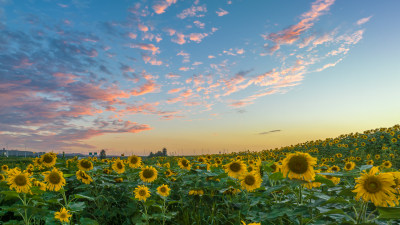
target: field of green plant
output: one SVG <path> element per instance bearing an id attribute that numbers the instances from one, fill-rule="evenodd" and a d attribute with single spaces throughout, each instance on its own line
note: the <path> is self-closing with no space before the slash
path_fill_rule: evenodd
<path id="1" fill-rule="evenodd" d="M 390 128 L 380 128 L 359 133 L 353 133 L 323 140 L 317 140 L 286 147 L 255 152 L 243 152 L 227 154 L 177 157 L 166 157 L 144 158 L 133 156 L 108 159 L 88 158 L 62 159 L 53 153 L 47 153 L 39 158 L 17 161 L 1 158 L 0 189 L 0 224 L 119 224 L 123 225 L 134 224 L 220 224 L 224 225 L 259 224 L 400 224 L 399 192 L 400 188 L 399 155 L 400 126 L 396 125 Z"/>

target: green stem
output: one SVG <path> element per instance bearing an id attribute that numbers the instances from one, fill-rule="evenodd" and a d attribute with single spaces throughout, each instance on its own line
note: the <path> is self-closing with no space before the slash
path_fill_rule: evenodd
<path id="1" fill-rule="evenodd" d="M 144 202 L 142 202 L 144 207 L 145 215 L 145 217 L 147 225 L 149 225 L 149 221 L 147 211 L 147 207 Z"/>
<path id="2" fill-rule="evenodd" d="M 166 212 L 165 201 L 166 203 L 166 198 L 164 196 L 163 200 L 164 198 L 163 205 L 163 225 L 165 224 L 165 220 L 166 216 L 165 214 Z"/>

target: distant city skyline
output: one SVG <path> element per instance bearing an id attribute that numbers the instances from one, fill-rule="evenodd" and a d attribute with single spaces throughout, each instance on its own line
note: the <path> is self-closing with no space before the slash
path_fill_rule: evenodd
<path id="1" fill-rule="evenodd" d="M 147 155 L 163 148 L 180 155 L 205 154 L 250 150 L 258 151 L 382 127 L 390 127 L 400 122 L 400 88 L 400 63 L 400 27 L 399 0 L 378 1 L 367 0 L 341 1 L 333 0 L 261 1 L 225 0 L 221 1 L 201 0 L 182 1 L 176 0 L 122 1 L 91 0 L 75 1 L 25 1 L 7 0 L 0 3 L 0 149 L 7 147 L 37 151 L 93 152 L 97 149 L 106 149 L 116 155 L 123 154 Z"/>

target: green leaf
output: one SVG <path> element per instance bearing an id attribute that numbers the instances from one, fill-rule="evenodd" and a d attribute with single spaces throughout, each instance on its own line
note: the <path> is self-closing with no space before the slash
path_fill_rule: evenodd
<path id="1" fill-rule="evenodd" d="M 360 171 L 371 169 L 373 166 L 374 165 L 363 165 L 360 167 Z"/>
<path id="2" fill-rule="evenodd" d="M 81 218 L 80 220 L 80 224 L 91 225 L 98 225 L 100 224 L 96 221 L 92 219 L 88 218 Z"/>
<path id="3" fill-rule="evenodd" d="M 70 206 L 71 210 L 76 211 L 81 211 L 86 207 L 85 202 L 74 202 L 70 204 L 69 203 L 69 208 Z"/>
<path id="4" fill-rule="evenodd" d="M 87 196 L 79 194 L 75 194 L 74 197 L 78 199 L 86 199 L 92 201 L 94 201 L 94 198 Z"/>
<path id="5" fill-rule="evenodd" d="M 315 178 L 314 182 L 319 182 L 323 184 L 325 184 L 330 187 L 331 187 L 335 186 L 333 182 L 330 180 L 326 178 L 319 175 L 316 175 Z"/>
<path id="6" fill-rule="evenodd" d="M 280 180 L 284 179 L 283 174 L 281 172 L 278 172 L 271 174 L 269 177 L 270 180 Z"/>
<path id="7" fill-rule="evenodd" d="M 380 214 L 378 218 L 381 219 L 400 219 L 400 207 L 378 207 L 379 214 Z"/>

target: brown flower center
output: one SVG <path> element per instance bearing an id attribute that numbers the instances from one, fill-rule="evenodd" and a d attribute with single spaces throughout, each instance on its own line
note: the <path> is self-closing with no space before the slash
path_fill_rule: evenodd
<path id="1" fill-rule="evenodd" d="M 61 180 L 61 177 L 59 173 L 57 172 L 51 172 L 48 177 L 49 182 L 53 184 L 60 184 Z"/>
<path id="2" fill-rule="evenodd" d="M 247 175 L 244 180 L 245 184 L 246 184 L 250 186 L 254 185 L 256 181 L 255 177 L 252 175 Z"/>
<path id="3" fill-rule="evenodd" d="M 136 164 L 138 162 L 138 158 L 136 157 L 131 157 L 130 162 L 132 164 Z"/>
<path id="4" fill-rule="evenodd" d="M 52 163 L 54 158 L 50 155 L 45 154 L 43 158 L 43 161 L 46 163 Z"/>
<path id="5" fill-rule="evenodd" d="M 381 190 L 382 188 L 382 183 L 375 177 L 369 177 L 364 183 L 364 188 L 365 188 L 367 192 L 371 193 L 375 193 Z"/>
<path id="6" fill-rule="evenodd" d="M 139 195 L 142 196 L 146 196 L 146 191 L 144 189 L 140 189 L 142 190 L 139 190 Z"/>
<path id="7" fill-rule="evenodd" d="M 166 193 L 167 191 L 165 187 L 161 187 L 160 190 L 161 193 Z"/>
<path id="8" fill-rule="evenodd" d="M 81 167 L 82 167 L 86 169 L 90 169 L 92 165 L 92 163 L 91 162 L 87 160 L 84 160 L 80 162 Z"/>
<path id="9" fill-rule="evenodd" d="M 241 164 L 237 162 L 234 162 L 230 164 L 229 167 L 231 171 L 235 172 L 239 172 L 241 169 Z"/>
<path id="10" fill-rule="evenodd" d="M 142 174 L 143 174 L 143 177 L 148 179 L 153 177 L 154 175 L 154 171 L 150 169 L 145 169 Z"/>
<path id="11" fill-rule="evenodd" d="M 290 170 L 291 171 L 298 174 L 302 174 L 306 172 L 308 169 L 308 165 L 307 158 L 303 156 L 299 155 L 295 156 L 293 156 L 289 161 L 288 165 Z"/>
<path id="12" fill-rule="evenodd" d="M 181 163 L 184 167 L 188 167 L 188 165 L 189 165 L 187 160 L 182 160 Z"/>
<path id="13" fill-rule="evenodd" d="M 21 174 L 19 175 L 17 175 L 14 179 L 14 183 L 18 186 L 24 186 L 26 185 L 28 181 L 26 177 L 27 176 L 25 176 Z"/>
<path id="14" fill-rule="evenodd" d="M 123 170 L 123 166 L 121 162 L 118 162 L 116 166 L 117 166 L 117 168 L 121 170 L 122 168 Z"/>

